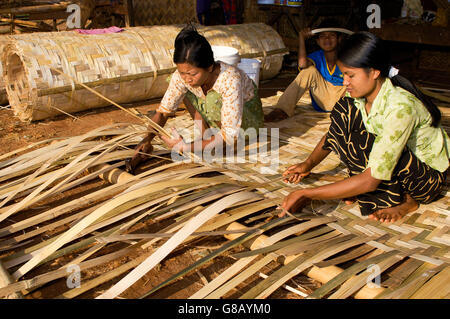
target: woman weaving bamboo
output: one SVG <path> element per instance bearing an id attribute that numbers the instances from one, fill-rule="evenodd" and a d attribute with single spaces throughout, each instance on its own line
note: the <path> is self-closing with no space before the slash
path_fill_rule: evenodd
<path id="1" fill-rule="evenodd" d="M 199 34 L 192 25 L 183 29 L 176 37 L 173 61 L 176 65 L 177 69 L 172 76 L 167 90 L 152 120 L 161 126 L 165 124 L 169 115 L 177 110 L 182 100 L 196 124 L 201 123 L 199 126 L 202 136 L 207 128 L 213 128 L 220 129 L 220 134 L 216 134 L 208 138 L 203 138 L 201 143 L 185 143 L 181 137 L 174 131 L 174 138 L 161 137 L 169 148 L 179 151 L 195 151 L 194 146 L 202 149 L 218 145 L 233 144 L 238 137 L 241 129 L 255 128 L 257 132 L 263 123 L 263 116 L 262 106 L 255 83 L 241 70 L 234 66 L 221 62 L 215 62 L 212 49 L 206 38 Z M 127 163 L 127 169 L 132 172 L 137 164 L 143 160 L 152 150 L 151 142 L 156 134 L 150 132 L 136 148 L 134 157 Z"/>
<path id="2" fill-rule="evenodd" d="M 382 222 L 392 222 L 417 209 L 419 203 L 431 203 L 439 194 L 446 179 L 446 171 L 449 166 L 449 152 L 450 140 L 440 124 L 441 115 L 439 109 L 408 80 L 401 76 L 397 75 L 398 71 L 390 66 L 388 51 L 384 42 L 369 32 L 361 32 L 351 35 L 338 53 L 338 65 L 344 75 L 344 84 L 347 88 L 346 96 L 337 102 L 331 114 L 331 124 L 329 130 L 317 145 L 306 161 L 288 168 L 284 173 L 286 181 L 298 182 L 302 179 L 332 151 L 336 152 L 348 170 L 350 177 L 339 182 L 319 187 L 294 191 L 285 198 L 282 207 L 289 211 L 295 211 L 303 207 L 313 199 L 336 199 L 343 198 L 350 202 L 355 196 L 360 206 L 361 214 Z"/>

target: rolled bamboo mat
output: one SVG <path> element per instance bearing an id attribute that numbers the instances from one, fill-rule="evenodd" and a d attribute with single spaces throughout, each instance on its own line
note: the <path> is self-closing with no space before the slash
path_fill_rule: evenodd
<path id="1" fill-rule="evenodd" d="M 198 22 L 196 11 L 196 0 L 187 0 L 183 1 L 173 0 L 155 0 L 151 1 L 145 0 L 133 0 L 134 16 L 136 26 L 161 25 L 181 24 L 191 22 Z"/>
<path id="2" fill-rule="evenodd" d="M 8 101 L 5 85 L 4 81 L 3 76 L 0 76 L 0 105 L 5 105 Z M 10 36 L 8 35 L 0 35 L 0 53 L 3 52 L 4 47 L 8 44 L 10 40 Z M 0 74 L 3 74 L 3 69 L 1 61 L 0 62 Z"/>
<path id="3" fill-rule="evenodd" d="M 174 40 L 182 25 L 127 28 L 124 32 L 95 35 L 86 35 L 73 32 L 37 33 L 23 37 L 15 36 L 13 42 L 6 46 L 2 58 L 4 69 L 3 73 L 9 100 L 15 115 L 23 121 L 39 120 L 67 113 L 71 113 L 109 105 L 105 101 L 83 87 L 80 83 L 95 89 L 101 94 L 118 103 L 126 103 L 148 99 L 162 97 L 168 85 L 167 78 L 176 68 L 172 60 Z M 275 76 L 281 70 L 283 55 L 288 52 L 281 38 L 274 29 L 267 25 L 258 23 L 226 26 L 199 26 L 198 30 L 205 35 L 212 45 L 222 45 L 236 47 L 243 58 L 257 58 L 262 61 L 261 80 Z"/>

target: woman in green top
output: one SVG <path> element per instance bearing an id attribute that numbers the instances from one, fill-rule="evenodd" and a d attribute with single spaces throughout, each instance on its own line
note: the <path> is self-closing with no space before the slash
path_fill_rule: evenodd
<path id="1" fill-rule="evenodd" d="M 357 198 L 362 214 L 383 222 L 393 222 L 418 208 L 419 203 L 429 203 L 439 195 L 446 178 L 446 171 L 449 165 L 449 152 L 450 140 L 440 124 L 441 115 L 439 109 L 408 80 L 397 74 L 398 70 L 390 66 L 389 55 L 384 42 L 369 32 L 360 32 L 352 35 L 338 52 L 338 64 L 344 76 L 344 84 L 347 88 L 346 96 L 336 104 L 330 116 L 332 122 L 328 131 L 305 162 L 289 167 L 284 173 L 288 182 L 298 182 L 303 178 L 332 151 L 336 152 L 348 169 L 349 177 L 339 182 L 319 187 L 294 191 L 285 198 L 282 207 L 289 211 L 295 211 L 303 207 L 312 199 L 346 199 Z"/>

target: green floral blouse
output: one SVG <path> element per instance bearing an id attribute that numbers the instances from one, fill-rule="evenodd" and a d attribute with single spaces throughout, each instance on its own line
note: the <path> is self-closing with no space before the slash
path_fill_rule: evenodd
<path id="1" fill-rule="evenodd" d="M 373 103 L 370 113 L 366 114 L 364 98 L 355 98 L 355 106 L 361 110 L 363 121 L 367 130 L 376 136 L 367 166 L 371 168 L 372 177 L 382 180 L 390 180 L 394 169 L 406 145 L 421 161 L 434 169 L 443 172 L 449 167 L 449 153 L 450 139 L 446 133 L 440 125 L 436 128 L 431 126 L 432 119 L 430 114 L 422 102 L 409 92 L 399 87 L 395 87 L 390 80 L 386 79 Z"/>

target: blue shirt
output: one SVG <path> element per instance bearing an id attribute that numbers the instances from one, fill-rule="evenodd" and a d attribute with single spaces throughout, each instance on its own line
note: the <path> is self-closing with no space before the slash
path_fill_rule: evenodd
<path id="1" fill-rule="evenodd" d="M 325 58 L 324 51 L 322 50 L 318 50 L 308 55 L 308 57 L 314 62 L 315 66 L 324 79 L 334 85 L 339 86 L 343 86 L 343 76 L 341 71 L 336 64 L 332 70 L 330 70 Z M 314 108 L 318 111 L 323 112 L 327 112 L 318 106 L 311 95 L 312 104 Z"/>

